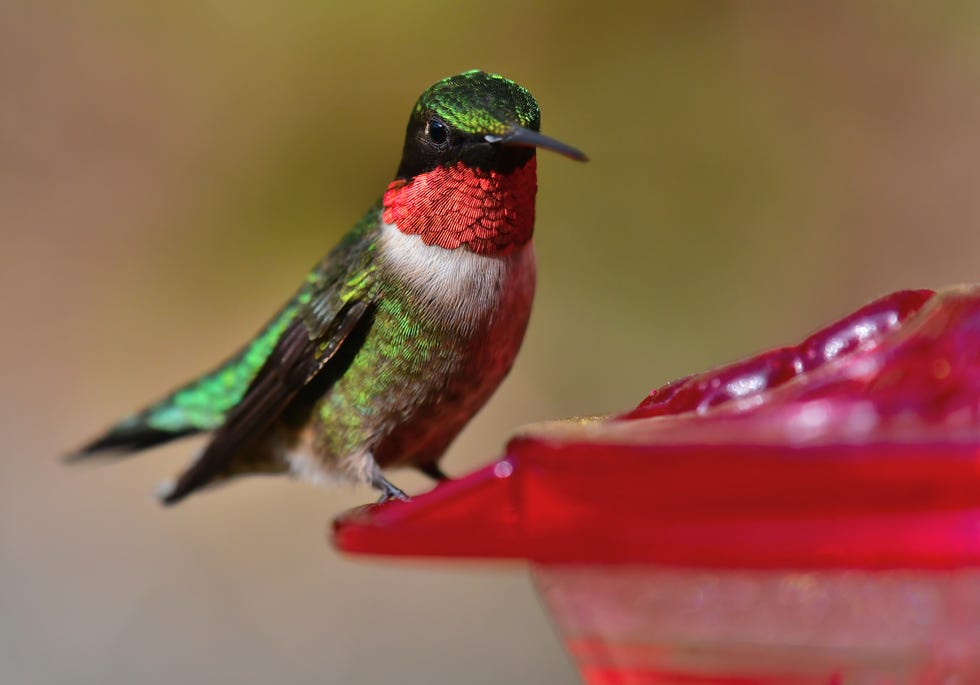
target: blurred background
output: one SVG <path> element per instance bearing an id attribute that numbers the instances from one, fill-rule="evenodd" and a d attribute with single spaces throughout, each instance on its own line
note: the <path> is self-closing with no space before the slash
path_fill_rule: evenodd
<path id="1" fill-rule="evenodd" d="M 177 471 L 202 443 L 189 440 L 119 464 L 67 469 L 57 458 L 112 421 L 221 359 L 252 334 L 316 261 L 381 193 L 396 168 L 409 109 L 420 92 L 440 77 L 475 67 L 505 74 L 530 88 L 543 109 L 543 130 L 590 153 L 588 166 L 540 155 L 537 234 L 540 288 L 526 343 L 509 380 L 450 450 L 444 466 L 461 474 L 497 455 L 510 430 L 525 422 L 626 409 L 664 381 L 790 341 L 890 290 L 980 280 L 980 5 L 971 2 L 809 3 L 646 2 L 458 4 L 209 1 L 60 3 L 7 0 L 0 4 L 0 313 L 4 322 L 0 406 L 0 683 L 570 683 L 576 679 L 521 567 L 449 566 L 342 559 L 324 541 L 329 520 L 338 512 L 376 497 L 366 489 L 325 491 L 279 479 L 242 481 L 165 511 L 149 496 L 155 483 Z M 412 492 L 429 486 L 423 479 L 400 473 L 395 481 Z"/>

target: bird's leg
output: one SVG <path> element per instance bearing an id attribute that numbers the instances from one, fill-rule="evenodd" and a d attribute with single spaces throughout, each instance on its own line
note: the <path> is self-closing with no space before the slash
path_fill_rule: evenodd
<path id="1" fill-rule="evenodd" d="M 384 503 L 388 501 L 395 500 L 407 501 L 409 498 L 406 493 L 391 483 L 382 475 L 378 474 L 372 481 L 371 485 L 382 493 L 377 503 Z"/>
<path id="2" fill-rule="evenodd" d="M 436 481 L 441 481 L 450 480 L 450 477 L 442 471 L 437 462 L 428 462 L 418 466 L 419 470 L 425 475 Z"/>

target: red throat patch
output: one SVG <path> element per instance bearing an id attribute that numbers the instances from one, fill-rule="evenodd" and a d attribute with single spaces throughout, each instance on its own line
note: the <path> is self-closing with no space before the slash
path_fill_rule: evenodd
<path id="1" fill-rule="evenodd" d="M 533 156 L 524 166 L 506 174 L 491 171 L 487 172 L 468 167 L 461 162 L 451 167 L 437 167 L 408 181 L 396 180 L 389 185 L 383 200 L 383 221 L 394 224 L 404 233 L 420 235 L 426 244 L 454 250 L 464 245 L 477 254 L 499 254 L 509 252 L 527 243 L 532 235 L 535 216 L 536 176 L 536 160 Z"/>

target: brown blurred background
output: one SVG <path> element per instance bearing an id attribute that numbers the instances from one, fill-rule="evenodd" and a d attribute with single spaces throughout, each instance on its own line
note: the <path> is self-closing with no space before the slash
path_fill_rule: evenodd
<path id="1" fill-rule="evenodd" d="M 786 342 L 888 290 L 980 280 L 980 5 L 971 2 L 813 3 L 640 2 L 456 4 L 211 1 L 50 3 L 8 0 L 0 4 L 0 301 L 3 320 L 0 488 L 0 677 L 1 683 L 570 683 L 576 679 L 521 568 L 387 563 L 341 558 L 323 539 L 330 517 L 375 495 L 367 490 L 324 491 L 283 480 L 248 480 L 165 511 L 149 497 L 154 484 L 178 469 L 201 442 L 185 442 L 115 466 L 68 469 L 56 458 L 111 421 L 220 359 L 250 335 L 382 190 L 396 167 L 407 114 L 417 94 L 438 78 L 472 67 L 502 72 L 530 88 L 542 106 L 544 130 L 589 152 L 588 166 L 542 154 L 538 211 L 539 294 L 524 350 L 508 382 L 450 450 L 445 466 L 461 474 L 496 454 L 509 431 L 523 422 L 628 408 L 665 380 Z M 396 482 L 418 491 L 426 482 L 401 474 Z"/>

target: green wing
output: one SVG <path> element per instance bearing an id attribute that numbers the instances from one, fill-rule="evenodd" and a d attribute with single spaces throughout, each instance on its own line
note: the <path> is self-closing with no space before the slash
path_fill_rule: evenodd
<path id="1" fill-rule="evenodd" d="M 122 420 L 76 453 L 73 458 L 108 452 L 131 453 L 184 436 L 220 429 L 254 386 L 275 351 L 282 350 L 284 341 L 292 342 L 291 355 L 299 354 L 305 347 L 296 344 L 304 330 L 307 338 L 323 348 L 309 350 L 313 359 L 324 365 L 329 358 L 330 335 L 337 334 L 337 315 L 342 312 L 349 317 L 349 305 L 369 300 L 374 281 L 372 266 L 380 207 L 376 204 L 307 277 L 306 281 L 296 294 L 247 345 L 215 369 L 188 383 L 140 411 Z"/>

